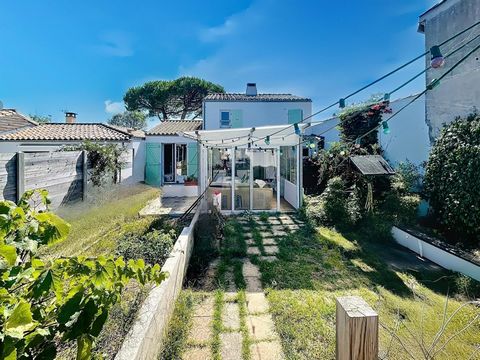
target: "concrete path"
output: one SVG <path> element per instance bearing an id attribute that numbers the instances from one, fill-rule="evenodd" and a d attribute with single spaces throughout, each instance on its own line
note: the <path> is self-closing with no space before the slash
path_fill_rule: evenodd
<path id="1" fill-rule="evenodd" d="M 140 216 L 149 216 L 153 215 L 157 216 L 164 215 L 175 216 L 179 216 L 183 215 L 194 202 L 198 198 L 194 197 L 159 197 L 152 200 L 147 203 L 147 204 L 139 213 Z"/>

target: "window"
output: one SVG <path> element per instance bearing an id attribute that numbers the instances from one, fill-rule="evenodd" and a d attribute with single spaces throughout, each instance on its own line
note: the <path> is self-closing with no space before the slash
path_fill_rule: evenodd
<path id="1" fill-rule="evenodd" d="M 220 123 L 220 127 L 223 128 L 227 128 L 231 127 L 231 125 L 230 112 L 226 111 L 221 111 Z"/>
<path id="2" fill-rule="evenodd" d="M 293 184 L 296 184 L 297 159 L 296 146 L 281 146 L 280 149 L 280 169 L 281 177 L 285 179 Z"/>

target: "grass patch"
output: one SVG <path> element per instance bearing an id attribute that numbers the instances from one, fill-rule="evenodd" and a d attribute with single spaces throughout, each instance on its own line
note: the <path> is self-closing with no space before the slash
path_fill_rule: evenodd
<path id="1" fill-rule="evenodd" d="M 417 342 L 420 338 L 427 344 L 431 342 L 441 325 L 447 290 L 451 296 L 446 311 L 450 314 L 462 304 L 462 295 L 455 287 L 455 275 L 447 271 L 430 270 L 426 267 L 419 271 L 400 270 L 387 264 L 384 260 L 395 247 L 388 238 L 372 234 L 371 228 L 383 229 L 382 223 L 341 234 L 333 229 L 305 227 L 288 235 L 278 242 L 280 250 L 279 261 L 270 263 L 260 262 L 263 285 L 268 287 L 267 294 L 277 331 L 280 336 L 285 354 L 288 359 L 335 359 L 335 298 L 344 295 L 357 295 L 363 297 L 379 314 L 380 322 L 391 329 L 400 321 L 401 325 L 397 333 L 407 344 L 414 358 L 423 358 Z M 476 322 L 473 327 L 462 333 L 447 345 L 437 358 L 441 359 L 454 358 L 469 358 L 480 341 L 480 322 Z M 447 338 L 458 331 L 479 313 L 478 309 L 467 305 L 449 325 L 440 339 L 440 344 L 445 343 Z M 381 328 L 380 333 L 380 355 L 393 359 L 410 358 L 397 341 L 390 343 L 391 335 Z"/>
<path id="2" fill-rule="evenodd" d="M 139 218 L 138 213 L 146 204 L 150 200 L 159 196 L 159 190 L 145 185 L 134 185 L 136 186 L 121 187 L 114 190 L 109 196 L 95 202 L 86 204 L 82 203 L 59 209 L 58 214 L 71 224 L 71 228 L 68 238 L 61 243 L 46 248 L 40 255 L 49 258 L 82 255 L 88 256 L 109 255 L 115 250 L 117 238 L 125 231 L 145 231 L 151 224 L 155 218 Z"/>
<path id="3" fill-rule="evenodd" d="M 215 293 L 215 298 L 213 318 L 212 326 L 213 328 L 211 348 L 213 357 L 214 360 L 221 360 L 221 345 L 220 334 L 223 328 L 222 320 L 223 304 L 223 296 L 224 294 L 222 290 L 217 290 Z"/>
<path id="4" fill-rule="evenodd" d="M 176 303 L 174 312 L 168 326 L 168 330 L 165 338 L 166 341 L 159 359 L 166 360 L 173 360 L 180 359 L 187 346 L 188 334 L 192 324 L 192 320 L 194 312 L 194 307 L 202 301 L 204 297 L 203 293 L 194 292 L 190 290 L 185 290 L 180 293 Z"/>

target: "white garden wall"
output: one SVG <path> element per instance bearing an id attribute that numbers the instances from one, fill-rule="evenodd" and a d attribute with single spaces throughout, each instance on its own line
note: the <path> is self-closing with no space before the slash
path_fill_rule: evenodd
<path id="1" fill-rule="evenodd" d="M 170 319 L 173 313 L 176 301 L 181 290 L 193 249 L 194 239 L 194 228 L 200 214 L 202 207 L 201 203 L 197 208 L 196 212 L 189 226 L 184 228 L 177 240 L 171 253 L 161 270 L 168 273 L 169 277 L 158 286 L 154 287 L 149 294 L 142 305 L 132 328 L 127 335 L 127 336 L 115 358 L 117 360 L 146 360 L 157 359 L 162 347 L 162 340 Z"/>
<path id="2" fill-rule="evenodd" d="M 417 253 L 422 257 L 426 258 L 439 265 L 447 269 L 464 274 L 480 282 L 480 266 L 479 266 L 472 262 L 455 255 L 429 242 L 422 240 L 406 231 L 394 226 L 392 229 L 392 234 L 397 243 Z"/>

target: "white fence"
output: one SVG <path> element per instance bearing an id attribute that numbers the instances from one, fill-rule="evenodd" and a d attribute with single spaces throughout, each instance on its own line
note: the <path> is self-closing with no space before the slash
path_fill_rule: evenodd
<path id="1" fill-rule="evenodd" d="M 182 288 L 183 281 L 185 276 L 193 249 L 194 237 L 194 228 L 200 214 L 202 207 L 200 203 L 189 226 L 185 227 L 175 243 L 173 250 L 163 266 L 161 271 L 169 273 L 168 278 L 159 285 L 153 288 L 142 305 L 132 328 L 127 335 L 127 336 L 115 358 L 117 360 L 144 360 L 157 359 L 162 347 L 162 339 L 175 307 L 175 303 Z"/>
<path id="2" fill-rule="evenodd" d="M 479 281 L 480 281 L 480 266 L 471 261 L 465 259 L 443 249 L 429 242 L 423 240 L 406 231 L 394 226 L 392 229 L 392 234 L 395 240 L 401 245 L 408 248 L 423 257 L 428 259 L 437 264 L 447 269 L 461 273 Z"/>

